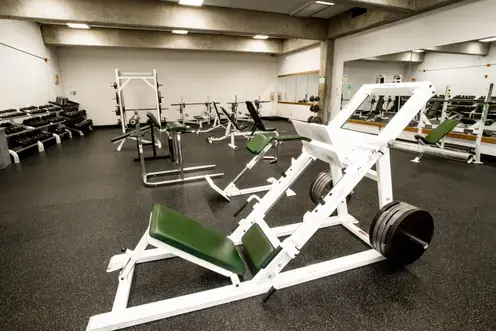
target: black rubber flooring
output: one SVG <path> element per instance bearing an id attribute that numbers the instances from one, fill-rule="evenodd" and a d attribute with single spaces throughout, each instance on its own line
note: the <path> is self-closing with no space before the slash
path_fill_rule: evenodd
<path id="1" fill-rule="evenodd" d="M 152 204 L 162 203 L 228 234 L 238 224 L 232 215 L 245 199 L 239 198 L 230 203 L 222 202 L 205 182 L 157 188 L 146 188 L 141 184 L 139 164 L 131 162 L 136 153 L 131 142 L 119 154 L 109 140 L 118 130 L 98 130 L 82 139 L 75 138 L 0 172 L 0 330 L 84 330 L 90 316 L 110 311 L 117 286 L 117 273 L 105 273 L 109 259 L 123 247 L 134 248 L 145 230 Z M 496 169 L 491 165 L 474 166 L 427 157 L 419 164 L 408 162 L 414 155 L 392 151 L 394 197 L 430 211 L 436 220 L 435 237 L 427 253 L 416 263 L 400 271 L 389 270 L 384 264 L 376 264 L 279 291 L 265 304 L 257 297 L 131 328 L 127 330 L 491 330 L 496 330 L 496 224 L 495 207 Z M 225 279 L 188 262 L 176 259 L 137 266 L 130 302 L 132 306 L 227 284 Z M 185 135 L 184 142 L 185 163 L 193 165 L 215 163 L 226 176 L 215 181 L 222 186 L 228 183 L 251 157 L 243 148 L 244 141 L 239 139 L 240 150 L 234 153 L 224 142 L 208 146 L 203 136 Z M 291 264 L 292 268 L 364 250 L 364 245 L 341 228 L 320 230 Z M 266 218 L 270 225 L 292 224 L 313 206 L 308 195 L 309 185 L 318 172 L 327 166 L 316 162 L 295 184 L 296 197 L 282 199 Z M 373 182 L 366 179 L 357 187 L 355 198 L 350 208 L 352 214 L 362 221 L 360 226 L 366 231 L 377 209 L 377 189 Z M 279 176 L 301 149 L 299 143 L 287 143 L 281 149 L 281 159 L 277 165 L 260 164 L 240 184 L 262 185 L 266 177 Z M 292 133 L 292 126 L 286 122 L 271 122 L 283 132 Z M 154 161 L 149 170 L 170 167 L 167 161 Z"/>

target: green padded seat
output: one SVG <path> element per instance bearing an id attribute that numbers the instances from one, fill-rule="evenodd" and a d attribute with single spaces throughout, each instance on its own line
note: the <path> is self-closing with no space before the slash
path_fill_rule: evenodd
<path id="1" fill-rule="evenodd" d="M 272 136 L 266 136 L 262 134 L 257 134 L 250 140 L 246 147 L 249 152 L 255 155 L 256 155 L 262 152 L 265 147 L 269 144 L 270 144 L 273 138 Z"/>
<path id="2" fill-rule="evenodd" d="M 444 121 L 440 124 L 430 133 L 425 137 L 419 135 L 414 136 L 418 141 L 428 145 L 435 145 L 458 125 L 460 121 L 456 119 L 449 119 Z"/>
<path id="3" fill-rule="evenodd" d="M 182 124 L 178 122 L 172 122 L 167 125 L 166 130 L 170 132 L 181 132 L 179 133 L 185 132 L 187 128 Z"/>
<path id="4" fill-rule="evenodd" d="M 153 238 L 215 265 L 224 269 L 240 275 L 244 275 L 245 267 L 233 242 L 221 233 L 217 231 L 204 226 L 197 221 L 181 214 L 163 205 L 154 205 L 150 223 L 149 235 Z"/>
<path id="5" fill-rule="evenodd" d="M 255 223 L 250 228 L 247 232 L 243 235 L 242 240 L 243 245 L 252 263 L 256 269 L 260 269 L 264 267 L 269 260 L 273 259 L 273 254 L 275 250 L 273 246 L 262 230 L 259 225 Z"/>

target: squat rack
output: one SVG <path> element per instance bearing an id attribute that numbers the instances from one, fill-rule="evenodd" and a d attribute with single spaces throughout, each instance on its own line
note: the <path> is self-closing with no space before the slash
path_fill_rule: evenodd
<path id="1" fill-rule="evenodd" d="M 122 130 L 122 134 L 126 134 L 128 127 L 128 120 L 126 112 L 131 111 L 131 112 L 138 111 L 155 111 L 160 124 L 162 120 L 162 107 L 161 109 L 162 97 L 158 87 L 162 86 L 158 80 L 157 71 L 153 69 L 152 73 L 133 72 L 120 72 L 119 69 L 115 69 L 115 83 L 111 85 L 116 91 L 116 113 L 120 118 L 120 122 Z M 147 84 L 155 92 L 155 101 L 156 107 L 154 108 L 126 109 L 124 99 L 124 95 L 123 91 L 127 84 L 133 80 L 141 80 Z M 135 140 L 137 138 L 129 136 L 121 140 L 118 140 L 119 144 L 117 151 L 121 151 L 123 146 L 127 139 Z M 129 121 L 135 121 L 136 116 L 133 116 Z M 157 146 L 161 149 L 161 144 Z M 157 139 L 155 140 L 159 142 L 161 140 Z"/>
<path id="2" fill-rule="evenodd" d="M 227 104 L 231 106 L 231 111 L 233 115 L 236 122 L 239 121 L 246 121 L 253 122 L 253 120 L 249 117 L 240 117 L 237 115 L 242 115 L 240 114 L 242 113 L 238 112 L 238 107 L 240 103 L 246 104 L 246 101 L 239 101 L 237 95 L 234 95 L 234 102 L 228 102 Z M 259 111 L 262 106 L 263 103 L 270 103 L 270 101 L 261 101 L 261 97 L 260 97 L 253 102 L 256 107 L 256 110 Z"/>
<path id="3" fill-rule="evenodd" d="M 190 124 L 198 125 L 200 129 L 203 128 L 203 123 L 210 123 L 212 116 L 212 102 L 210 101 L 210 97 L 207 97 L 207 102 L 197 102 L 185 103 L 181 96 L 181 103 L 172 104 L 170 106 L 179 107 L 180 117 L 180 121 L 183 125 Z M 202 105 L 206 107 L 205 116 L 193 116 L 193 119 L 186 119 L 190 116 L 187 114 L 185 114 L 185 110 L 186 106 L 200 106 Z"/>

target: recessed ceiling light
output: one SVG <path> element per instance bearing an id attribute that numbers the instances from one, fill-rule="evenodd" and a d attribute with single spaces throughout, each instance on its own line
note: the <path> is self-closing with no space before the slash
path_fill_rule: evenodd
<path id="1" fill-rule="evenodd" d="M 268 39 L 270 37 L 266 35 L 255 35 L 253 38 L 255 39 L 264 40 Z"/>
<path id="2" fill-rule="evenodd" d="M 204 0 L 180 0 L 179 3 L 179 4 L 183 5 L 196 6 L 202 6 Z"/>
<path id="3" fill-rule="evenodd" d="M 180 34 L 184 35 L 188 34 L 188 31 L 186 30 L 172 30 L 172 33 L 176 34 Z"/>
<path id="4" fill-rule="evenodd" d="M 481 42 L 491 42 L 496 41 L 496 37 L 489 37 L 491 38 L 487 38 L 479 40 Z"/>
<path id="5" fill-rule="evenodd" d="M 424 53 L 425 51 L 421 49 L 416 49 L 412 51 L 415 53 Z"/>
<path id="6" fill-rule="evenodd" d="M 335 5 L 335 3 L 323 1 L 317 1 L 315 2 L 316 4 L 325 5 L 331 6 Z"/>
<path id="7" fill-rule="evenodd" d="M 79 29 L 90 29 L 90 28 L 87 24 L 77 23 L 67 23 L 68 26 L 72 28 Z"/>

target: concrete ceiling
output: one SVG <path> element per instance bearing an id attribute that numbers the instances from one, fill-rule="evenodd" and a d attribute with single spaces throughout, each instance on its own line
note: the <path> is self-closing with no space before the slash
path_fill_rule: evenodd
<path id="1" fill-rule="evenodd" d="M 351 6 L 347 5 L 338 4 L 331 6 L 315 4 L 315 1 L 303 0 L 205 0 L 203 4 L 207 6 L 212 6 L 242 9 L 259 11 L 283 14 L 305 17 L 330 18 L 343 12 L 351 8 Z M 180 2 L 177 0 L 167 0 L 170 2 Z"/>

